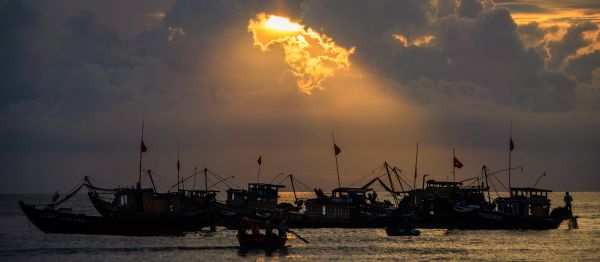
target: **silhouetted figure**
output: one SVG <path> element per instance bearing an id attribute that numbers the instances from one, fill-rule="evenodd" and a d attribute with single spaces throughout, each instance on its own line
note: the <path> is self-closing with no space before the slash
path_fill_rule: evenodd
<path id="1" fill-rule="evenodd" d="M 373 191 L 372 195 L 371 195 L 374 201 L 377 201 L 377 195 L 376 191 Z"/>
<path id="2" fill-rule="evenodd" d="M 569 192 L 566 192 L 565 196 L 564 197 L 565 207 L 568 208 L 569 211 L 572 211 L 572 204 L 571 204 L 573 200 L 572 196 L 570 196 Z"/>

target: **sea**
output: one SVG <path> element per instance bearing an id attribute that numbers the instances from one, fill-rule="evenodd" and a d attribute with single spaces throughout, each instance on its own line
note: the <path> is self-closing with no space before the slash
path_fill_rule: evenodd
<path id="1" fill-rule="evenodd" d="M 0 194 L 0 261 L 273 261 L 286 260 L 309 261 L 339 260 L 344 261 L 418 261 L 443 260 L 478 261 L 482 260 L 507 261 L 600 261 L 600 192 L 572 192 L 574 214 L 578 216 L 578 229 L 570 229 L 565 221 L 558 229 L 537 231 L 527 230 L 464 230 L 422 229 L 419 237 L 388 237 L 383 229 L 293 229 L 310 242 L 306 244 L 298 239 L 290 239 L 286 248 L 272 252 L 239 250 L 235 231 L 218 228 L 216 232 L 203 231 L 190 233 L 179 237 L 142 237 L 52 234 L 45 234 L 29 223 L 17 204 L 20 199 L 28 203 L 46 203 L 52 198 L 51 194 Z M 98 215 L 84 193 L 69 200 L 66 205 L 78 212 Z M 553 208 L 562 204 L 563 192 L 552 192 L 549 196 L 553 201 Z M 280 192 L 281 201 L 293 201 L 293 193 Z M 309 196 L 311 193 L 301 193 L 300 196 Z"/>

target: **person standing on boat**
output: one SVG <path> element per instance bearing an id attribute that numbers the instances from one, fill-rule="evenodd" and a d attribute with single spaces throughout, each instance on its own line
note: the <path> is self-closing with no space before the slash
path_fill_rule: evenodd
<path id="1" fill-rule="evenodd" d="M 572 211 L 572 204 L 571 204 L 573 200 L 572 196 L 570 196 L 569 192 L 566 192 L 565 196 L 564 197 L 565 207 L 568 208 L 569 211 Z"/>

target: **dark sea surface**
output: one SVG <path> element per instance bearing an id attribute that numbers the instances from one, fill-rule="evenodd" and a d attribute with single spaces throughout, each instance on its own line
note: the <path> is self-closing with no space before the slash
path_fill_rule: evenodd
<path id="1" fill-rule="evenodd" d="M 307 244 L 297 239 L 289 239 L 287 249 L 267 254 L 263 251 L 240 252 L 234 231 L 218 228 L 217 232 L 193 232 L 181 237 L 138 237 L 50 234 L 45 234 L 29 223 L 16 202 L 21 199 L 28 203 L 45 203 L 52 197 L 48 194 L 18 195 L 0 195 L 0 261 L 209 261 L 234 260 L 252 261 L 277 260 L 357 260 L 364 261 L 387 260 L 469 260 L 572 261 L 583 260 L 600 261 L 600 192 L 574 192 L 574 213 L 579 216 L 579 229 L 569 230 L 566 221 L 559 229 L 542 231 L 504 230 L 475 231 L 423 229 L 420 237 L 387 237 L 383 229 L 301 229 L 295 230 L 311 242 Z M 66 207 L 72 207 L 76 211 L 91 214 L 97 214 L 84 193 L 72 198 Z M 563 193 L 555 192 L 550 194 L 554 207 L 561 205 Z M 280 193 L 283 201 L 294 198 L 292 193 Z"/>

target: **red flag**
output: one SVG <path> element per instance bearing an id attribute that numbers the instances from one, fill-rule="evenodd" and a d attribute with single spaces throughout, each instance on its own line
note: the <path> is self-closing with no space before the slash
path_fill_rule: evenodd
<path id="1" fill-rule="evenodd" d="M 56 191 L 52 198 L 52 202 L 56 202 L 59 198 L 59 194 L 58 191 Z"/>
<path id="2" fill-rule="evenodd" d="M 257 158 L 257 162 L 260 166 L 262 163 L 262 156 L 259 156 L 258 160 Z"/>
<path id="3" fill-rule="evenodd" d="M 510 141 L 510 151 L 514 150 L 514 144 L 511 136 Z"/>
<path id="4" fill-rule="evenodd" d="M 336 156 L 341 153 L 341 149 L 334 143 L 334 152 Z"/>
<path id="5" fill-rule="evenodd" d="M 463 165 L 455 156 L 454 159 L 454 167 L 459 168 L 459 169 L 463 167 Z"/>
<path id="6" fill-rule="evenodd" d="M 141 149 L 140 147 L 141 152 L 146 152 L 148 150 L 146 146 L 145 145 L 143 140 L 141 140 Z"/>

